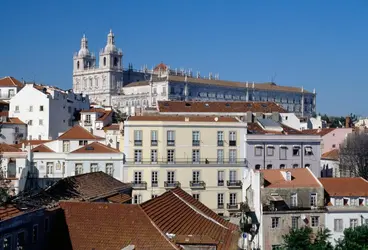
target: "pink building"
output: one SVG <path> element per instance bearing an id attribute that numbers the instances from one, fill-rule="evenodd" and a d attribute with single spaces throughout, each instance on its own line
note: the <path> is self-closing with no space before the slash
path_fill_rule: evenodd
<path id="1" fill-rule="evenodd" d="M 303 130 L 302 132 L 306 134 L 309 134 L 320 135 L 322 139 L 321 146 L 321 153 L 323 154 L 330 151 L 335 149 L 339 149 L 340 144 L 342 144 L 348 134 L 352 133 L 352 128 L 325 128 L 323 129 L 319 129 Z"/>

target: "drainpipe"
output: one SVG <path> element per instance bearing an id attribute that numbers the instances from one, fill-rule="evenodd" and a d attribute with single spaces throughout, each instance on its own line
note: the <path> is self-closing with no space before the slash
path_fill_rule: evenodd
<path id="1" fill-rule="evenodd" d="M 265 165 L 266 161 L 266 143 L 263 143 L 264 148 L 263 157 L 263 161 L 264 169 L 266 169 L 266 163 Z"/>
<path id="2" fill-rule="evenodd" d="M 304 144 L 302 141 L 301 146 L 301 168 L 303 168 L 304 164 L 303 166 L 304 160 L 304 146 L 303 148 Z"/>

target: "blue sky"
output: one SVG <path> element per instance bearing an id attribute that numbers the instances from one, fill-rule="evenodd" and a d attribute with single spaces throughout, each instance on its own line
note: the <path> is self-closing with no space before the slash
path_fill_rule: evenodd
<path id="1" fill-rule="evenodd" d="M 3 0 L 0 4 L 2 11 L 0 18 L 0 77 L 10 75 L 18 78 L 66 88 L 72 88 L 72 56 L 79 48 L 83 32 L 88 37 L 90 50 L 97 53 L 105 44 L 108 31 L 111 27 L 115 35 L 116 44 L 123 49 L 125 67 L 130 62 L 137 68 L 144 64 L 150 67 L 162 61 L 173 67 L 191 68 L 195 71 L 199 70 L 202 75 L 210 72 L 219 73 L 221 79 L 262 82 L 269 81 L 274 77 L 278 85 L 302 86 L 311 91 L 316 87 L 318 112 L 340 115 L 345 115 L 352 112 L 368 116 L 366 101 L 368 86 L 368 0 L 343 1 L 339 0 L 303 0 L 297 1 L 276 0 L 269 1 L 221 0 L 161 0 L 157 1 L 147 0 L 73 1 L 69 0 L 57 1 L 36 0 L 9 1 Z"/>

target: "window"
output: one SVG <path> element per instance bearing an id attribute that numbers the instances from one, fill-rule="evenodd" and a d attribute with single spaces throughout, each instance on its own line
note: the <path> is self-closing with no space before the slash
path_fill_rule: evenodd
<path id="1" fill-rule="evenodd" d="M 153 199 L 159 196 L 156 194 L 152 194 L 151 197 L 151 199 Z"/>
<path id="2" fill-rule="evenodd" d="M 104 57 L 103 60 L 103 65 L 106 66 L 106 57 Z"/>
<path id="3" fill-rule="evenodd" d="M 193 171 L 192 174 L 192 179 L 193 183 L 199 183 L 200 179 L 200 171 L 196 170 L 197 171 Z"/>
<path id="4" fill-rule="evenodd" d="M 41 119 L 39 119 L 39 125 L 42 126 L 43 124 L 43 120 Z"/>
<path id="5" fill-rule="evenodd" d="M 200 150 L 198 149 L 194 150 L 192 150 L 192 162 L 195 163 L 200 163 Z"/>
<path id="6" fill-rule="evenodd" d="M 335 206 L 343 206 L 343 199 L 341 198 L 335 198 Z"/>
<path id="7" fill-rule="evenodd" d="M 142 161 L 142 150 L 134 150 L 134 162 L 137 163 L 141 163 Z"/>
<path id="8" fill-rule="evenodd" d="M 96 163 L 91 163 L 90 166 L 90 172 L 97 172 L 98 170 L 98 164 Z"/>
<path id="9" fill-rule="evenodd" d="M 310 164 L 305 164 L 305 168 L 310 168 Z"/>
<path id="10" fill-rule="evenodd" d="M 63 143 L 63 152 L 69 152 L 70 150 L 70 141 L 68 141 L 64 140 Z"/>
<path id="11" fill-rule="evenodd" d="M 107 169 L 105 170 L 106 174 L 107 174 L 111 176 L 113 176 L 113 171 L 114 173 L 113 169 L 114 171 L 113 166 L 113 164 L 111 163 L 107 163 L 105 167 Z"/>
<path id="12" fill-rule="evenodd" d="M 46 167 L 46 174 L 53 174 L 54 163 L 52 162 L 47 162 Z"/>
<path id="13" fill-rule="evenodd" d="M 343 232 L 343 220 L 341 219 L 334 219 L 334 231 L 337 232 Z"/>
<path id="14" fill-rule="evenodd" d="M 298 146 L 294 146 L 293 149 L 293 156 L 299 156 L 300 154 L 300 147 Z"/>
<path id="15" fill-rule="evenodd" d="M 11 250 L 12 248 L 12 240 L 11 235 L 7 235 L 9 236 L 5 236 L 3 240 L 3 250 Z"/>
<path id="16" fill-rule="evenodd" d="M 283 146 L 281 146 L 280 149 L 280 160 L 286 160 L 287 158 L 287 147 Z"/>
<path id="17" fill-rule="evenodd" d="M 295 216 L 293 216 L 292 219 L 292 229 L 297 229 L 299 226 L 299 217 Z"/>
<path id="18" fill-rule="evenodd" d="M 33 112 L 33 106 L 30 106 L 29 108 L 29 112 Z"/>
<path id="19" fill-rule="evenodd" d="M 223 146 L 224 144 L 224 132 L 222 131 L 218 131 L 217 134 L 217 145 L 219 146 Z"/>
<path id="20" fill-rule="evenodd" d="M 230 131 L 229 134 L 229 146 L 236 146 L 236 132 L 234 131 Z"/>
<path id="21" fill-rule="evenodd" d="M 359 198 L 358 203 L 359 201 L 359 206 L 364 206 L 364 198 Z"/>
<path id="22" fill-rule="evenodd" d="M 198 193 L 194 193 L 196 194 L 192 194 L 192 197 L 195 199 L 199 201 L 200 197 L 200 194 Z"/>
<path id="23" fill-rule="evenodd" d="M 68 107 L 68 113 L 71 113 L 72 111 L 72 109 L 69 105 Z"/>
<path id="24" fill-rule="evenodd" d="M 91 115 L 86 115 L 85 122 L 87 124 L 91 124 Z"/>
<path id="25" fill-rule="evenodd" d="M 230 149 L 229 152 L 229 163 L 236 163 L 237 161 L 237 150 L 235 149 Z"/>
<path id="26" fill-rule="evenodd" d="M 36 243 L 38 239 L 38 225 L 33 225 L 32 234 L 32 243 Z"/>
<path id="27" fill-rule="evenodd" d="M 271 227 L 274 228 L 279 228 L 279 224 L 280 218 L 278 217 L 271 217 Z"/>
<path id="28" fill-rule="evenodd" d="M 75 163 L 75 175 L 83 174 L 83 165 L 81 163 L 77 163 L 76 165 Z"/>
<path id="29" fill-rule="evenodd" d="M 219 209 L 223 209 L 224 207 L 224 194 L 222 193 L 218 193 L 217 198 L 217 208 Z"/>
<path id="30" fill-rule="evenodd" d="M 153 150 L 151 150 L 151 163 L 157 163 L 157 150 L 155 149 Z"/>
<path id="31" fill-rule="evenodd" d="M 193 131 L 192 134 L 192 146 L 200 146 L 200 132 L 198 131 Z"/>
<path id="32" fill-rule="evenodd" d="M 140 204 L 141 202 L 141 195 L 137 195 L 137 194 L 133 196 L 133 203 L 136 204 Z"/>
<path id="33" fill-rule="evenodd" d="M 304 151 L 305 149 L 305 156 L 309 156 L 313 155 L 312 147 L 308 146 L 306 147 L 305 147 Z"/>
<path id="34" fill-rule="evenodd" d="M 158 141 L 157 136 L 158 132 L 159 131 L 153 130 L 151 132 L 151 146 L 156 146 L 158 145 Z"/>
<path id="35" fill-rule="evenodd" d="M 134 133 L 134 146 L 142 146 L 142 130 L 135 130 Z"/>
<path id="36" fill-rule="evenodd" d="M 175 159 L 175 151 L 174 149 L 171 149 L 167 150 L 167 162 L 170 163 L 174 163 Z"/>
<path id="37" fill-rule="evenodd" d="M 293 207 L 297 207 L 298 203 L 297 193 L 293 193 L 292 195 L 291 193 L 291 197 L 290 206 Z"/>
<path id="38" fill-rule="evenodd" d="M 267 169 L 272 169 L 272 164 L 267 164 Z"/>
<path id="39" fill-rule="evenodd" d="M 298 164 L 293 164 L 292 167 L 294 168 L 298 168 L 299 167 Z"/>
<path id="40" fill-rule="evenodd" d="M 17 239 L 17 248 L 15 249 L 20 250 L 24 249 L 25 245 L 25 232 L 20 232 L 19 234 L 18 232 Z"/>
<path id="41" fill-rule="evenodd" d="M 262 152 L 263 148 L 262 146 L 255 146 L 255 156 L 262 156 Z"/>
<path id="42" fill-rule="evenodd" d="M 224 161 L 224 150 L 222 149 L 218 149 L 217 152 L 217 163 L 223 163 Z"/>
<path id="43" fill-rule="evenodd" d="M 19 127 L 15 127 L 15 129 L 14 127 L 15 133 L 19 133 Z"/>
<path id="44" fill-rule="evenodd" d="M 158 187 L 158 172 L 156 171 L 152 171 L 151 174 L 151 183 L 152 187 Z"/>
<path id="45" fill-rule="evenodd" d="M 142 181 L 142 172 L 140 171 L 135 171 L 134 174 L 134 183 L 141 183 Z"/>
<path id="46" fill-rule="evenodd" d="M 310 205 L 315 207 L 316 205 L 317 207 L 317 194 L 315 193 L 311 193 L 310 196 Z"/>
<path id="47" fill-rule="evenodd" d="M 167 146 L 175 146 L 175 131 L 169 130 L 171 131 L 167 131 Z"/>
<path id="48" fill-rule="evenodd" d="M 285 164 L 280 164 L 280 169 L 285 169 Z"/>
<path id="49" fill-rule="evenodd" d="M 15 106 L 15 112 L 19 112 L 19 106 Z"/>
<path id="50" fill-rule="evenodd" d="M 237 205 L 237 193 L 230 193 L 229 195 L 230 201 L 230 205 Z"/>
<path id="51" fill-rule="evenodd" d="M 223 170 L 219 170 L 218 173 L 218 186 L 224 186 L 224 174 L 225 174 Z"/>
<path id="52" fill-rule="evenodd" d="M 267 149 L 267 156 L 273 156 L 274 154 L 274 147 L 272 146 L 268 146 Z"/>
<path id="53" fill-rule="evenodd" d="M 349 199 L 348 198 L 344 198 L 343 200 L 343 204 L 344 206 L 348 206 L 349 204 Z"/>
<path id="54" fill-rule="evenodd" d="M 311 226 L 314 227 L 318 227 L 319 225 L 319 216 L 311 216 Z"/>
<path id="55" fill-rule="evenodd" d="M 262 165 L 258 164 L 256 166 L 255 164 L 255 169 L 258 170 L 260 170 L 261 166 Z"/>
<path id="56" fill-rule="evenodd" d="M 235 170 L 230 170 L 229 173 L 229 178 L 230 182 L 234 182 L 237 181 L 237 171 Z"/>
<path id="57" fill-rule="evenodd" d="M 79 140 L 79 146 L 87 145 L 88 143 L 88 141 L 86 140 Z"/>
<path id="58" fill-rule="evenodd" d="M 332 148 L 335 148 L 336 146 L 336 144 L 334 144 L 333 143 Z"/>
<path id="59" fill-rule="evenodd" d="M 174 183 L 175 181 L 175 172 L 173 171 L 168 171 L 167 174 L 167 182 L 170 183 Z"/>
<path id="60" fill-rule="evenodd" d="M 30 126 L 34 125 L 33 124 L 32 120 L 29 120 L 27 124 Z"/>

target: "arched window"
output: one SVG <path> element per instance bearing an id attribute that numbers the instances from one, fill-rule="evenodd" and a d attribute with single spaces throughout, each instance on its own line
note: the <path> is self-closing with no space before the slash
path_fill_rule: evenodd
<path id="1" fill-rule="evenodd" d="M 280 169 L 285 169 L 285 164 L 281 164 L 280 167 Z"/>
<path id="2" fill-rule="evenodd" d="M 81 68 L 80 67 L 80 63 L 81 62 L 77 61 L 77 69 Z"/>
<path id="3" fill-rule="evenodd" d="M 255 169 L 258 170 L 260 169 L 260 165 L 258 163 L 256 166 L 255 164 Z"/>
<path id="4" fill-rule="evenodd" d="M 298 168 L 298 164 L 293 164 L 293 168 Z"/>
<path id="5" fill-rule="evenodd" d="M 114 57 L 114 67 L 117 67 L 118 65 L 119 60 L 118 59 L 117 57 Z"/>
<path id="6" fill-rule="evenodd" d="M 106 66 L 106 57 L 104 57 L 103 60 L 103 65 Z"/>
<path id="7" fill-rule="evenodd" d="M 272 169 L 272 164 L 268 164 L 267 167 L 267 169 Z"/>
<path id="8" fill-rule="evenodd" d="M 305 168 L 310 168 L 310 164 L 305 164 Z"/>

